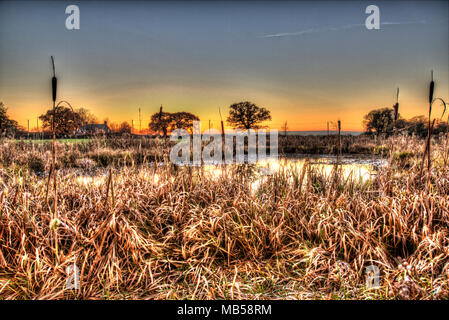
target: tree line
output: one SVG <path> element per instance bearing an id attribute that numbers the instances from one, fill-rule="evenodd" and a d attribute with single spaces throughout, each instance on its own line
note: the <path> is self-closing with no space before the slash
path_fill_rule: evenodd
<path id="1" fill-rule="evenodd" d="M 55 132 L 58 136 L 71 136 L 78 135 L 83 128 L 93 124 L 99 124 L 98 118 L 91 112 L 85 108 L 74 109 L 70 106 L 59 105 L 54 108 L 50 109 L 39 117 L 43 132 L 51 132 L 53 124 Z M 247 101 L 232 104 L 229 108 L 229 114 L 227 118 L 227 123 L 234 128 L 243 129 L 251 129 L 262 128 L 261 123 L 265 121 L 271 120 L 270 111 L 251 102 Z M 168 133 L 178 129 L 184 129 L 191 133 L 193 128 L 193 122 L 200 120 L 198 116 L 189 112 L 165 112 L 161 106 L 159 111 L 151 115 L 151 119 L 148 125 L 148 129 L 152 132 L 166 137 Z M 7 113 L 7 107 L 0 101 L 0 131 L 4 134 L 9 134 L 26 133 L 25 129 L 18 125 L 17 121 L 10 119 Z M 125 121 L 119 124 L 110 121 L 106 118 L 103 122 L 111 132 L 121 134 L 132 134 L 132 127 L 129 123 Z"/>
<path id="2" fill-rule="evenodd" d="M 413 135 L 425 138 L 428 130 L 428 118 L 424 116 L 416 116 L 409 119 L 402 118 L 400 114 L 395 115 L 395 108 L 380 108 L 371 111 L 364 116 L 363 123 L 366 134 L 381 136 L 390 136 L 396 131 L 396 133 Z M 55 130 L 58 135 L 76 135 L 79 130 L 87 124 L 99 124 L 99 119 L 86 108 L 73 109 L 65 106 L 59 106 L 54 109 L 50 109 L 39 117 L 44 132 L 50 132 L 54 112 Z M 230 104 L 228 116 L 226 120 L 231 127 L 244 130 L 263 128 L 262 123 L 271 120 L 271 115 L 270 111 L 249 101 Z M 152 132 L 166 137 L 171 132 L 178 129 L 184 129 L 191 133 L 194 121 L 200 120 L 197 115 L 187 112 L 166 112 L 161 105 L 158 112 L 151 115 L 151 119 L 147 128 Z M 7 107 L 0 101 L 0 131 L 1 135 L 22 133 L 26 132 L 24 128 L 18 125 L 17 121 L 9 118 Z M 114 134 L 132 134 L 132 126 L 126 121 L 119 123 L 111 122 L 107 118 L 103 120 Z M 448 122 L 438 119 L 433 130 L 433 134 L 446 133 L 449 129 Z"/>
<path id="3" fill-rule="evenodd" d="M 381 136 L 389 136 L 393 134 L 396 127 L 396 133 L 414 135 L 423 138 L 427 137 L 428 129 L 428 118 L 424 116 L 416 116 L 409 119 L 402 118 L 400 114 L 397 115 L 397 120 L 394 119 L 394 109 L 390 108 L 380 108 L 371 111 L 364 116 L 363 125 L 367 134 Z M 441 119 L 437 119 L 433 130 L 433 134 L 445 133 L 449 130 L 448 122 Z"/>

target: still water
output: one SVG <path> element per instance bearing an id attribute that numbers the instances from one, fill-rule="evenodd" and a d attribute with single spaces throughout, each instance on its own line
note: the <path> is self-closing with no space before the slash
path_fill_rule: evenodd
<path id="1" fill-rule="evenodd" d="M 269 176 L 278 173 L 282 173 L 287 175 L 300 172 L 307 163 L 314 171 L 326 176 L 333 174 L 337 164 L 339 169 L 345 180 L 349 178 L 359 181 L 366 181 L 376 174 L 379 168 L 387 163 L 386 159 L 370 156 L 342 156 L 338 158 L 335 156 L 326 156 L 320 155 L 316 156 L 298 155 L 268 159 L 259 161 L 254 164 L 236 165 L 241 167 L 242 172 L 249 173 L 256 179 L 265 176 Z M 223 167 L 211 165 L 204 165 L 204 171 L 209 174 L 216 177 L 220 176 L 223 172 Z"/>
<path id="2" fill-rule="evenodd" d="M 379 168 L 388 162 L 384 159 L 371 156 L 341 156 L 338 160 L 336 156 L 310 155 L 292 155 L 287 157 L 271 158 L 259 161 L 253 164 L 235 164 L 223 166 L 218 165 L 204 164 L 202 168 L 203 174 L 208 176 L 213 179 L 220 177 L 231 169 L 243 173 L 247 177 L 251 177 L 253 187 L 256 188 L 267 177 L 279 173 L 285 174 L 287 177 L 295 174 L 301 173 L 305 165 L 324 176 L 328 176 L 333 174 L 337 163 L 341 175 L 346 179 L 352 179 L 358 182 L 364 182 L 368 181 L 375 175 Z M 83 173 L 78 174 L 75 180 L 78 184 L 96 186 L 104 184 L 107 177 L 107 170 L 102 170 L 87 175 Z M 140 170 L 139 175 L 141 178 L 150 179 L 157 184 L 160 180 L 160 176 L 151 170 Z M 122 170 L 119 168 L 117 174 Z"/>

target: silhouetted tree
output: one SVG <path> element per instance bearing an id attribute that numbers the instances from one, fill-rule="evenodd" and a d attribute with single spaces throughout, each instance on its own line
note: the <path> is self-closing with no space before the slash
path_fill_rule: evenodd
<path id="1" fill-rule="evenodd" d="M 193 127 L 193 122 L 195 121 L 199 121 L 199 118 L 195 115 L 191 113 L 185 112 L 179 112 L 175 113 L 172 113 L 172 121 L 170 130 L 172 131 L 178 129 L 184 129 L 192 133 Z"/>
<path id="2" fill-rule="evenodd" d="M 109 122 L 111 121 L 107 122 L 106 123 L 112 132 L 119 132 L 119 127 L 120 127 L 118 123 L 114 122 Z"/>
<path id="3" fill-rule="evenodd" d="M 0 133 L 11 131 L 15 131 L 18 129 L 18 125 L 17 121 L 10 119 L 8 115 L 7 114 L 7 107 L 2 103 L 4 102 L 0 102 Z"/>
<path id="4" fill-rule="evenodd" d="M 236 103 L 230 106 L 229 117 L 228 115 L 227 121 L 232 127 L 240 129 L 254 129 L 261 128 L 260 123 L 264 121 L 271 120 L 270 111 L 264 108 L 258 106 L 248 101 Z"/>
<path id="5" fill-rule="evenodd" d="M 121 134 L 127 133 L 131 133 L 131 129 L 132 129 L 129 123 L 125 121 L 121 123 L 118 129 L 118 132 L 123 133 Z"/>
<path id="6" fill-rule="evenodd" d="M 428 130 L 428 118 L 424 116 L 420 115 L 422 116 L 416 116 L 412 118 L 407 121 L 407 130 L 409 134 L 413 134 L 422 138 L 426 137 Z"/>
<path id="7" fill-rule="evenodd" d="M 82 120 L 81 116 L 70 108 L 61 106 L 57 106 L 59 107 L 55 107 L 55 132 L 58 134 L 65 134 L 70 135 L 75 133 L 75 131 L 79 129 L 82 124 Z M 42 122 L 42 127 L 51 131 L 52 123 L 53 109 L 48 110 L 46 114 L 40 116 L 39 118 Z"/>
<path id="8" fill-rule="evenodd" d="M 94 124 L 98 123 L 98 118 L 89 110 L 85 108 L 80 108 L 75 111 L 80 115 L 82 123 L 85 124 L 85 123 L 90 124 Z"/>
<path id="9" fill-rule="evenodd" d="M 172 121 L 171 113 L 163 112 L 157 112 L 151 116 L 151 120 L 149 124 L 149 127 L 152 131 L 157 132 L 162 132 L 164 137 L 166 137 L 171 123 Z"/>
<path id="10" fill-rule="evenodd" d="M 393 116 L 393 110 L 390 108 L 380 108 L 382 109 L 371 110 L 368 114 L 364 116 L 364 120 L 363 123 L 365 127 L 366 131 L 372 133 L 374 130 L 377 135 L 384 134 L 391 134 L 393 130 L 394 121 Z"/>
<path id="11" fill-rule="evenodd" d="M 162 132 L 164 137 L 166 137 L 168 132 L 178 129 L 185 129 L 192 133 L 193 121 L 199 121 L 199 118 L 195 115 L 191 113 L 185 112 L 181 112 L 173 113 L 163 112 L 161 106 L 161 110 L 151 116 L 151 122 L 149 123 L 149 127 L 152 131 L 157 132 Z"/>

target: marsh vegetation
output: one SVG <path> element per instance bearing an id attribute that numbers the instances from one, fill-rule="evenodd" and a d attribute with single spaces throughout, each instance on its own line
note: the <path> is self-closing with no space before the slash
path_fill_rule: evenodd
<path id="1" fill-rule="evenodd" d="M 312 157 L 306 156 L 299 166 L 280 160 L 268 174 L 259 171 L 257 176 L 245 165 L 218 166 L 206 169 L 201 167 L 174 167 L 167 162 L 164 140 L 96 139 L 81 143 L 56 143 L 58 191 L 57 207 L 51 192 L 45 202 L 48 181 L 46 173 L 51 165 L 51 144 L 3 141 L 0 147 L 0 202 L 0 296 L 4 299 L 120 299 L 124 298 L 175 299 L 388 299 L 448 299 L 449 255 L 449 207 L 448 136 L 434 137 L 431 150 L 432 168 L 421 172 L 423 141 L 406 135 L 375 142 L 365 137 L 343 137 L 343 150 L 365 150 L 382 155 L 384 160 L 366 180 L 344 172 L 344 161 L 323 168 L 315 165 Z M 66 267 L 75 263 L 80 271 L 80 289 L 66 290 Z M 370 265 L 378 266 L 381 272 L 380 288 L 367 289 L 365 269 Z M 321 137 L 306 137 L 311 145 L 322 145 Z"/>

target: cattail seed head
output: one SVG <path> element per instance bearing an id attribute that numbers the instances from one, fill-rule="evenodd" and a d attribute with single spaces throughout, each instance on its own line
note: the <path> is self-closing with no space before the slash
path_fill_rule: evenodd
<path id="1" fill-rule="evenodd" d="M 433 99 L 434 88 L 433 71 L 432 69 L 431 74 L 431 80 L 429 90 L 429 103 L 432 103 Z"/>
<path id="2" fill-rule="evenodd" d="M 56 77 L 52 77 L 52 98 L 54 103 L 56 101 L 57 85 L 57 79 Z"/>
<path id="3" fill-rule="evenodd" d="M 393 106 L 394 112 L 394 121 L 397 121 L 398 117 L 398 115 L 399 103 L 397 103 Z"/>
<path id="4" fill-rule="evenodd" d="M 51 56 L 52 66 L 53 71 L 52 84 L 52 98 L 54 103 L 56 101 L 57 87 L 57 79 L 55 75 L 55 69 L 54 60 L 53 56 Z"/>

